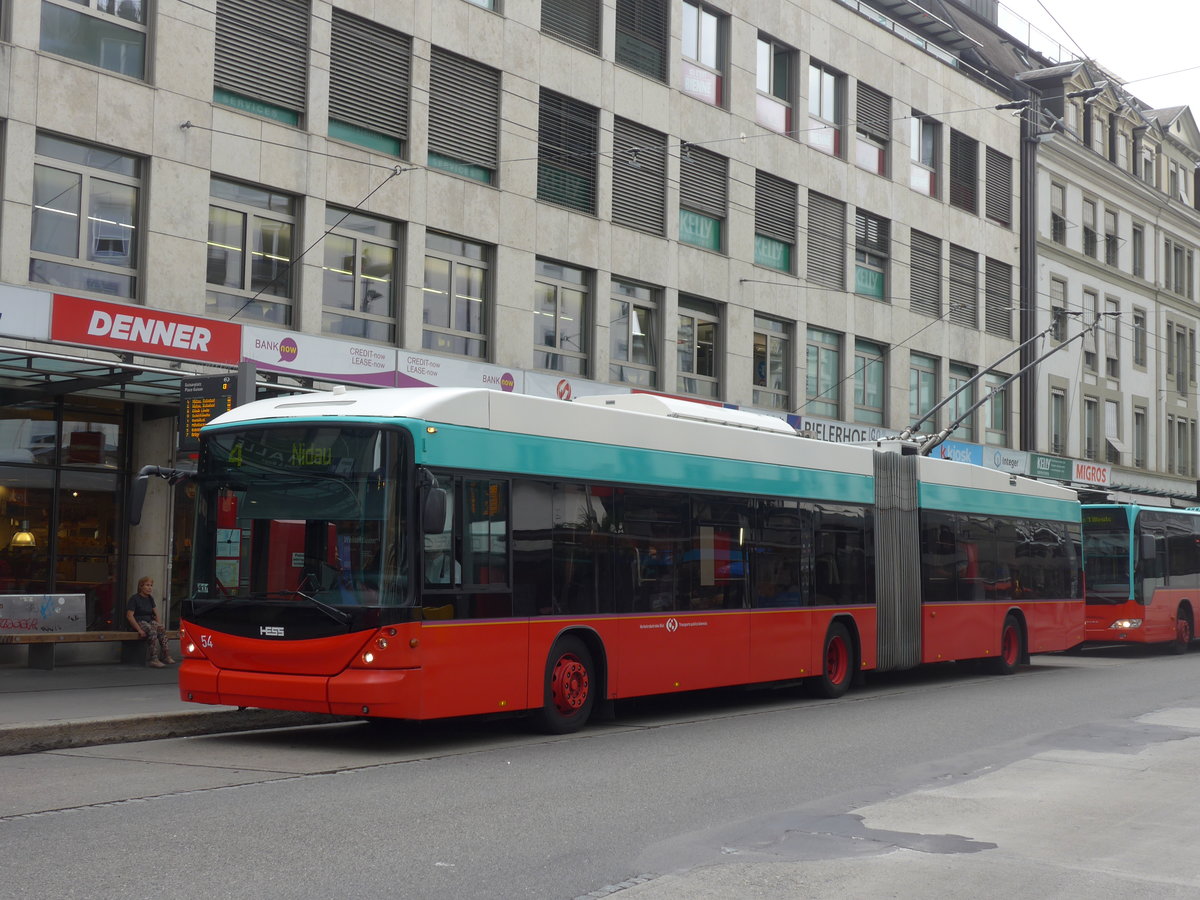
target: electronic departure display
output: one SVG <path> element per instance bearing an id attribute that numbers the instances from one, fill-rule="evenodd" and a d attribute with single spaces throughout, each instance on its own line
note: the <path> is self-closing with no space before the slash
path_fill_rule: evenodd
<path id="1" fill-rule="evenodd" d="M 179 449 L 189 451 L 199 449 L 199 433 L 201 428 L 214 418 L 232 409 L 236 402 L 236 375 L 217 375 L 182 379 L 180 389 L 181 406 L 179 420 Z"/>

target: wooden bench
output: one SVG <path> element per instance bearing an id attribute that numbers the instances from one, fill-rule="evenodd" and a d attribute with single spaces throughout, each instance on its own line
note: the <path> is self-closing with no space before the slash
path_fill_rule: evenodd
<path id="1" fill-rule="evenodd" d="M 58 645 L 97 642 L 122 642 L 121 663 L 136 663 L 144 660 L 144 651 L 141 646 L 143 639 L 136 631 L 91 631 L 84 632 L 0 634 L 0 645 L 28 645 L 28 667 L 52 671 L 55 664 L 55 649 Z M 179 631 L 167 631 L 168 640 L 179 636 Z"/>

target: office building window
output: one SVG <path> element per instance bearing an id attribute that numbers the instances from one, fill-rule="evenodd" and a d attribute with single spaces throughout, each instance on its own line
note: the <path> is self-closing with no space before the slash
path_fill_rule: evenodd
<path id="1" fill-rule="evenodd" d="M 616 0 L 616 36 L 615 59 L 617 63 L 628 67 L 657 80 L 666 82 L 667 74 L 666 58 L 669 37 L 668 26 L 668 0 Z"/>
<path id="2" fill-rule="evenodd" d="M 1049 291 L 1051 323 L 1053 327 L 1051 334 L 1052 339 L 1061 342 L 1066 338 L 1066 297 L 1067 285 L 1065 281 L 1059 278 L 1050 278 Z"/>
<path id="3" fill-rule="evenodd" d="M 662 236 L 666 232 L 667 144 L 666 135 L 625 119 L 615 117 L 613 125 L 614 150 L 612 168 L 612 223 Z"/>
<path id="4" fill-rule="evenodd" d="M 718 359 L 721 334 L 720 308 L 718 303 L 681 294 L 677 317 L 677 391 L 714 400 L 720 397 L 721 391 Z"/>
<path id="5" fill-rule="evenodd" d="M 818 62 L 811 62 L 809 68 L 809 122 L 808 139 L 810 146 L 829 154 L 840 157 L 842 153 L 842 137 L 844 125 L 844 102 L 845 76 Z"/>
<path id="6" fill-rule="evenodd" d="M 1112 298 L 1105 298 L 1105 310 L 1106 314 L 1101 324 L 1106 362 L 1105 367 L 1105 373 L 1108 378 L 1116 379 L 1120 377 L 1120 348 L 1122 337 L 1120 322 L 1121 309 L 1119 301 Z"/>
<path id="7" fill-rule="evenodd" d="M 1065 455 L 1067 451 L 1065 442 L 1067 421 L 1066 416 L 1066 395 L 1064 391 L 1055 388 L 1050 395 L 1049 417 L 1050 421 L 1050 453 L 1058 455 Z"/>
<path id="8" fill-rule="evenodd" d="M 499 163 L 499 121 L 501 78 L 499 71 L 435 46 L 431 48 L 428 123 L 428 166 L 487 184 L 495 184 Z"/>
<path id="9" fill-rule="evenodd" d="M 1120 240 L 1118 236 L 1118 216 L 1116 212 L 1111 210 L 1106 210 L 1104 214 L 1105 230 L 1105 263 L 1112 266 L 1118 266 Z"/>
<path id="10" fill-rule="evenodd" d="M 938 196 L 939 187 L 938 178 L 939 149 L 941 132 L 939 123 L 913 109 L 910 120 L 910 187 L 923 194 L 933 197 Z"/>
<path id="11" fill-rule="evenodd" d="M 1083 339 L 1083 364 L 1085 369 L 1091 372 L 1096 372 L 1098 368 L 1097 335 L 1101 325 L 1098 321 L 1099 307 L 1099 299 L 1098 292 L 1092 289 L 1084 288 L 1083 293 L 1083 309 L 1085 326 L 1088 330 Z"/>
<path id="12" fill-rule="evenodd" d="M 1050 187 L 1051 207 L 1051 238 L 1055 243 L 1066 244 L 1067 221 L 1065 214 L 1065 186 L 1053 182 Z"/>
<path id="13" fill-rule="evenodd" d="M 1133 414 L 1133 466 L 1139 468 L 1146 468 L 1147 462 L 1147 425 L 1148 419 L 1146 407 L 1135 407 Z"/>
<path id="14" fill-rule="evenodd" d="M 756 315 L 754 319 L 753 352 L 753 404 L 760 408 L 787 411 L 791 410 L 790 381 L 791 364 L 790 360 L 791 328 L 789 324 L 773 319 Z"/>
<path id="15" fill-rule="evenodd" d="M 796 91 L 795 74 L 797 51 L 760 33 L 756 46 L 756 122 L 773 131 L 794 136 L 794 111 Z"/>
<path id="16" fill-rule="evenodd" d="M 330 232 L 324 237 L 323 298 L 322 330 L 327 333 L 394 344 L 397 336 L 396 299 L 396 272 L 398 253 L 398 226 L 393 222 L 360 213 L 328 207 L 326 211 L 326 225 Z"/>
<path id="17" fill-rule="evenodd" d="M 949 201 L 951 205 L 971 213 L 978 213 L 978 142 L 955 129 L 951 129 L 950 144 Z"/>
<path id="18" fill-rule="evenodd" d="M 1082 250 L 1084 254 L 1096 258 L 1098 251 L 1097 228 L 1097 213 L 1096 202 L 1085 199 L 1082 202 Z"/>
<path id="19" fill-rule="evenodd" d="M 658 387 L 657 367 L 660 294 L 658 289 L 615 278 L 611 281 L 610 321 L 609 325 L 610 345 L 609 381 L 647 388 Z"/>
<path id="20" fill-rule="evenodd" d="M 300 125 L 304 116 L 309 62 L 309 33 L 310 5 L 308 0 L 216 0 L 214 102 L 245 112 L 296 126 Z"/>
<path id="21" fill-rule="evenodd" d="M 1164 271 L 1163 284 L 1166 289 L 1180 295 L 1186 295 L 1189 299 L 1193 297 L 1192 276 L 1193 263 L 1192 251 L 1177 239 L 1165 236 L 1163 257 Z"/>
<path id="22" fill-rule="evenodd" d="M 942 316 L 942 277 L 941 242 L 938 238 L 913 230 L 910 234 L 910 305 L 913 311 L 936 318 Z"/>
<path id="23" fill-rule="evenodd" d="M 755 193 L 755 263 L 788 273 L 792 273 L 797 225 L 797 185 L 759 170 L 756 174 Z"/>
<path id="24" fill-rule="evenodd" d="M 728 161 L 725 157 L 691 145 L 683 144 L 681 148 L 680 171 L 680 211 L 679 238 L 681 242 L 720 252 L 724 250 L 724 225 L 727 214 L 728 190 Z"/>
<path id="25" fill-rule="evenodd" d="M 1009 386 L 1004 384 L 1008 376 L 996 373 L 985 375 L 984 386 L 989 398 L 981 407 L 985 428 L 985 443 L 991 446 L 1009 447 Z"/>
<path id="26" fill-rule="evenodd" d="M 334 8 L 332 14 L 328 129 L 330 137 L 360 145 L 377 152 L 398 157 L 406 156 L 409 121 L 409 99 L 411 60 L 411 37 Z"/>
<path id="27" fill-rule="evenodd" d="M 886 94 L 859 81 L 857 89 L 857 103 L 855 160 L 859 167 L 879 175 L 887 175 L 889 170 L 888 161 L 892 129 L 891 98 Z"/>
<path id="28" fill-rule="evenodd" d="M 541 29 L 543 33 L 554 36 L 594 53 L 600 50 L 601 0 L 541 0 Z"/>
<path id="29" fill-rule="evenodd" d="M 975 402 L 976 386 L 967 384 L 975 374 L 973 369 L 963 364 L 951 363 L 949 367 L 948 402 L 948 415 L 951 422 L 959 422 L 957 429 L 950 437 L 969 442 L 976 441 L 976 412 L 969 412 Z"/>
<path id="30" fill-rule="evenodd" d="M 842 336 L 838 333 L 809 326 L 807 330 L 806 359 L 806 401 L 803 409 L 806 414 L 838 419 L 841 411 L 840 399 Z"/>
<path id="31" fill-rule="evenodd" d="M 988 146 L 985 155 L 985 211 L 987 218 L 1007 227 L 1012 226 L 1013 164 L 1012 158 Z"/>
<path id="32" fill-rule="evenodd" d="M 582 376 L 588 376 L 588 274 L 577 268 L 539 259 L 536 264 L 534 289 L 533 342 L 533 364 L 535 368 Z"/>
<path id="33" fill-rule="evenodd" d="M 1132 328 L 1133 364 L 1140 368 L 1145 368 L 1147 360 L 1147 315 L 1145 309 L 1134 308 L 1132 312 Z"/>
<path id="34" fill-rule="evenodd" d="M 822 286 L 841 290 L 845 290 L 846 250 L 846 205 L 842 202 L 810 190 L 808 196 L 807 276 L 809 281 Z"/>
<path id="35" fill-rule="evenodd" d="M 886 388 L 885 348 L 881 345 L 873 342 L 857 339 L 855 343 L 854 376 L 854 422 L 878 425 L 884 425 Z"/>
<path id="36" fill-rule="evenodd" d="M 597 173 L 597 149 L 599 122 L 599 112 L 596 108 L 543 88 L 540 93 L 538 140 L 538 199 L 584 212 L 594 213 L 596 205 Z"/>
<path id="37" fill-rule="evenodd" d="M 719 107 L 724 104 L 724 89 L 728 16 L 698 3 L 682 0 L 681 6 L 682 54 L 681 74 L 682 80 L 681 89 L 684 93 Z"/>
<path id="38" fill-rule="evenodd" d="M 1111 464 L 1119 465 L 1122 461 L 1122 456 L 1125 452 L 1124 444 L 1121 439 L 1121 429 L 1120 404 L 1115 401 L 1108 400 L 1104 402 L 1105 425 L 1105 461 Z"/>
<path id="39" fill-rule="evenodd" d="M 914 425 L 924 417 L 929 416 L 916 430 L 921 433 L 933 433 L 937 428 L 937 416 L 930 414 L 939 401 L 938 385 L 939 381 L 939 364 L 936 358 L 922 354 L 910 353 L 909 416 L 910 424 Z"/>
<path id="40" fill-rule="evenodd" d="M 144 79 L 147 36 L 146 11 L 147 2 L 142 0 L 42 0 L 40 50 L 138 79 Z"/>
<path id="41" fill-rule="evenodd" d="M 855 293 L 886 302 L 888 298 L 887 276 L 890 241 L 890 221 L 858 209 L 856 213 L 855 281 Z"/>
<path id="42" fill-rule="evenodd" d="M 949 255 L 949 321 L 973 329 L 978 329 L 978 254 L 965 248 L 950 244 Z"/>
<path id="43" fill-rule="evenodd" d="M 492 249 L 487 246 L 454 236 L 428 232 L 426 236 L 426 253 L 424 263 L 423 320 L 422 347 L 439 352 L 480 359 L 488 359 L 489 308 L 491 304 L 488 272 Z"/>
<path id="44" fill-rule="evenodd" d="M 131 299 L 137 297 L 138 288 L 140 200 L 142 161 L 137 157 L 39 132 L 35 145 L 33 201 L 29 272 L 31 282 Z"/>
<path id="45" fill-rule="evenodd" d="M 1098 419 L 1099 413 L 1099 403 L 1095 398 L 1085 397 L 1083 401 L 1083 446 L 1082 451 L 1084 459 L 1093 460 L 1098 460 L 1099 448 L 1098 440 L 1100 427 Z"/>
<path id="46" fill-rule="evenodd" d="M 1012 338 L 1013 298 L 1013 266 L 991 258 L 986 258 L 984 294 L 985 306 L 985 329 L 988 333 L 1007 338 Z"/>
<path id="47" fill-rule="evenodd" d="M 298 204 L 292 196 L 267 188 L 234 182 L 214 177 L 211 181 L 208 236 L 206 313 L 213 316 L 286 325 L 292 324 L 293 278 L 292 265 Z"/>

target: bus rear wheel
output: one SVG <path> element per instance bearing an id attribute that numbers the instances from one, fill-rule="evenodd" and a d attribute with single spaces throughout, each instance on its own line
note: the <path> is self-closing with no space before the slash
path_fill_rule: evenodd
<path id="1" fill-rule="evenodd" d="M 1194 635 L 1190 612 L 1182 607 L 1177 611 L 1175 636 L 1170 645 L 1171 653 L 1180 654 L 1186 653 L 1189 648 Z"/>
<path id="2" fill-rule="evenodd" d="M 810 680 L 813 687 L 820 696 L 831 699 L 841 697 L 848 691 L 854 672 L 854 648 L 849 632 L 843 624 L 834 621 L 830 627 L 825 638 L 821 660 L 821 673 Z"/>
<path id="3" fill-rule="evenodd" d="M 1022 641 L 1021 630 L 1016 618 L 1011 614 L 1006 616 L 1002 628 L 999 655 L 992 660 L 992 670 L 995 674 L 1010 675 L 1017 671 L 1022 657 Z"/>
<path id="4" fill-rule="evenodd" d="M 592 656 L 582 641 L 568 635 L 557 641 L 548 656 L 545 673 L 543 707 L 535 714 L 534 721 L 538 729 L 546 733 L 559 734 L 574 732 L 586 724 L 594 704 L 596 685 Z"/>

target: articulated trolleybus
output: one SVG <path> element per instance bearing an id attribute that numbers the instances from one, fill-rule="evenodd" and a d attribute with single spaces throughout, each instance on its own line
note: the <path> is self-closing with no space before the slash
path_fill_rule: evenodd
<path id="1" fill-rule="evenodd" d="M 1186 651 L 1195 637 L 1196 614 L 1200 611 L 1200 510 L 1109 504 L 1083 506 L 1083 530 L 1086 565 L 1086 641 L 1096 643 L 1162 643 L 1178 654 Z"/>
<path id="2" fill-rule="evenodd" d="M 900 445 L 844 446 L 803 439 L 771 417 L 645 394 L 564 402 L 485 390 L 424 388 L 335 392 L 254 402 L 220 416 L 202 430 L 192 594 L 184 603 L 180 692 L 185 701 L 385 718 L 418 719 L 524 711 L 553 733 L 579 728 L 596 706 L 619 698 L 806 678 L 823 696 L 840 696 L 858 671 L 900 669 L 934 661 L 980 659 L 1005 674 L 1034 652 L 1066 650 L 1083 640 L 1079 505 L 1067 490 L 984 469 L 900 452 Z"/>

